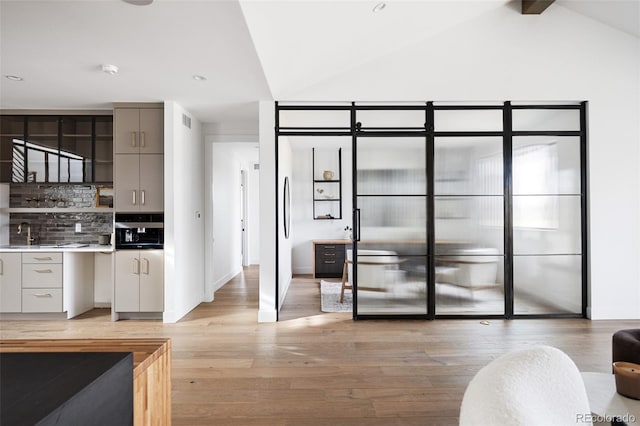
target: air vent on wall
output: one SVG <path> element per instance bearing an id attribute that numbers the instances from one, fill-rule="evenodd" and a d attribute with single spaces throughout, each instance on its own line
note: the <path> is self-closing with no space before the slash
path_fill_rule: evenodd
<path id="1" fill-rule="evenodd" d="M 182 122 L 184 126 L 190 129 L 191 129 L 191 118 L 185 114 L 183 114 L 182 117 Z"/>
<path id="2" fill-rule="evenodd" d="M 254 170 L 259 170 L 260 166 L 259 163 L 255 163 L 254 166 Z"/>

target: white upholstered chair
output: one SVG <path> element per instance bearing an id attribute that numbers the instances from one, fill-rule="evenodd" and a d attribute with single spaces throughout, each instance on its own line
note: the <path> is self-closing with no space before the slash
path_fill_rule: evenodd
<path id="1" fill-rule="evenodd" d="M 466 389 L 461 406 L 459 422 L 461 426 L 520 425 L 591 425 L 590 410 L 587 394 L 580 372 L 574 363 L 564 352 L 549 346 L 541 346 L 509 353 L 496 359 L 481 369 L 474 377 Z"/>

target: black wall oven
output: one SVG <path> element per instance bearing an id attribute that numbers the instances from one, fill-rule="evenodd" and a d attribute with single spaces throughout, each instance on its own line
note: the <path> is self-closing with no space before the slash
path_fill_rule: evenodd
<path id="1" fill-rule="evenodd" d="M 163 214 L 135 213 L 116 213 L 115 224 L 115 242 L 116 250 L 135 249 L 162 249 L 164 244 L 164 231 Z"/>

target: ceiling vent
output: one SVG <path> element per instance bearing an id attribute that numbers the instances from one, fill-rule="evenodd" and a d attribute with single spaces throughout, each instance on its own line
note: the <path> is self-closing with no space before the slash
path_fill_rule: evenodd
<path id="1" fill-rule="evenodd" d="M 191 129 L 191 118 L 185 114 L 182 114 L 182 122 L 184 126 L 190 129 Z"/>

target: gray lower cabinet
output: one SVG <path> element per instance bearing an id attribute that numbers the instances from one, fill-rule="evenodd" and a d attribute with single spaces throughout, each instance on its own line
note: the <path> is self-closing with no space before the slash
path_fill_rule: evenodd
<path id="1" fill-rule="evenodd" d="M 8 252 L 0 254 L 0 313 L 58 313 L 63 312 L 63 262 L 62 253 L 34 252 Z"/>
<path id="2" fill-rule="evenodd" d="M 322 242 L 314 241 L 314 278 L 341 278 L 346 255 L 346 248 L 349 243 L 347 242 Z"/>
<path id="3" fill-rule="evenodd" d="M 115 253 L 115 312 L 164 312 L 164 259 L 163 250 L 120 250 Z"/>
<path id="4" fill-rule="evenodd" d="M 38 253 L 24 252 L 22 255 L 22 313 L 48 313 L 63 312 L 63 258 L 62 253 Z"/>
<path id="5" fill-rule="evenodd" d="M 16 313 L 22 311 L 22 276 L 21 253 L 0 253 L 0 313 Z"/>

